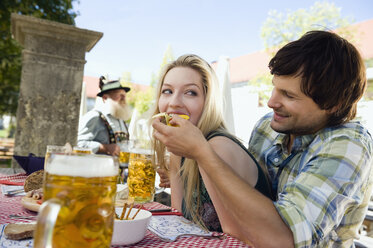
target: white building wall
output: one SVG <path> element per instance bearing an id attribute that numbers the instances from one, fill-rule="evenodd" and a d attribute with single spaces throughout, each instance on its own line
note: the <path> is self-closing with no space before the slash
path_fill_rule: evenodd
<path id="1" fill-rule="evenodd" d="M 257 93 L 250 92 L 250 87 L 247 85 L 236 87 L 237 88 L 231 88 L 233 112 L 235 128 L 235 135 L 243 141 L 246 146 L 247 146 L 252 130 L 257 121 L 266 113 L 271 111 L 268 107 L 258 107 L 258 101 L 259 97 Z"/>

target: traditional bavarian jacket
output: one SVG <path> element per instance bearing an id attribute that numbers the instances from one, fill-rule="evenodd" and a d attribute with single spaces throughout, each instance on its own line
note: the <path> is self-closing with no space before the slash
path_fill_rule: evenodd
<path id="1" fill-rule="evenodd" d="M 96 108 L 90 111 L 83 116 L 79 126 L 78 139 L 77 146 L 87 148 L 92 148 L 93 153 L 97 153 L 99 149 L 100 144 L 108 144 L 115 143 L 118 141 L 129 138 L 128 129 L 126 123 L 122 120 L 116 118 L 109 113 L 105 108 L 101 107 L 102 108 Z"/>

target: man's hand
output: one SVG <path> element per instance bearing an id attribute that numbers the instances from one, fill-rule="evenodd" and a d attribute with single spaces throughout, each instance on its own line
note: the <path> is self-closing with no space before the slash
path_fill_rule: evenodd
<path id="1" fill-rule="evenodd" d="M 168 126 L 164 124 L 158 119 L 154 119 L 152 125 L 155 130 L 153 136 L 160 141 L 166 146 L 168 151 L 176 155 L 194 159 L 196 160 L 199 156 L 203 155 L 203 147 L 209 146 L 207 141 L 200 130 L 189 121 L 182 118 L 176 115 L 175 114 L 169 123 L 176 126 Z"/>
<path id="2" fill-rule="evenodd" d="M 116 144 L 101 144 L 98 152 L 104 154 L 112 155 L 115 156 L 119 156 L 120 151 L 120 147 Z"/>
<path id="3" fill-rule="evenodd" d="M 166 169 L 162 169 L 161 168 L 157 169 L 157 172 L 160 178 L 160 180 L 159 187 L 168 188 L 170 188 L 170 180 L 168 172 Z"/>

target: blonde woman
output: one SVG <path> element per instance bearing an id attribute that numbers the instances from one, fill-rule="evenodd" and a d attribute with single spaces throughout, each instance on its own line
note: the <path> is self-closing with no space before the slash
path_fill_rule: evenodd
<path id="1" fill-rule="evenodd" d="M 239 141 L 227 131 L 224 123 L 222 111 L 222 99 L 218 87 L 218 83 L 214 71 L 206 61 L 195 55 L 183 55 L 165 67 L 160 77 L 156 98 L 157 106 L 155 113 L 166 112 L 167 114 L 188 115 L 190 123 L 198 127 L 212 148 L 241 178 L 270 198 L 270 187 L 263 170 Z M 222 203 L 223 199 L 219 198 L 209 177 L 193 160 L 171 154 L 170 156 L 169 175 L 171 187 L 171 205 L 184 214 L 185 217 L 212 231 L 222 231 L 239 238 L 244 239 L 234 222 L 229 210 Z M 158 157 L 160 164 L 164 164 L 165 146 L 158 139 L 154 139 L 154 149 Z M 153 126 L 158 125 L 161 119 L 154 119 Z M 161 135 L 155 130 L 154 136 Z"/>

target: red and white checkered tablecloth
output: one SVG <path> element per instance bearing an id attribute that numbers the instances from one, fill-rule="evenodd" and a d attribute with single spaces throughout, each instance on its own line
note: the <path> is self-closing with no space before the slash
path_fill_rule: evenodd
<path id="1" fill-rule="evenodd" d="M 208 239 L 201 237 L 182 237 L 173 242 L 168 242 L 164 241 L 154 234 L 148 230 L 143 240 L 135 244 L 126 246 L 111 246 L 114 247 L 153 247 L 157 248 L 170 247 L 206 247 L 211 248 L 209 247 L 215 248 L 222 247 L 220 248 L 231 247 L 251 247 L 244 243 L 224 233 L 224 239 Z M 146 209 L 149 210 L 153 209 L 168 208 L 168 207 L 164 205 L 157 202 L 153 202 L 151 203 L 147 203 L 142 206 Z"/>
<path id="2" fill-rule="evenodd" d="M 251 247 L 244 243 L 224 233 L 224 239 L 208 239 L 201 237 L 182 237 L 173 242 L 168 242 L 163 240 L 148 230 L 143 240 L 135 244 L 127 246 L 111 246 L 114 247 L 153 247 L 157 248 L 172 247 L 210 247 L 215 248 L 219 247 L 223 248 L 228 247 Z M 37 213 L 24 209 L 21 204 L 21 200 L 22 196 L 16 196 L 10 197 L 4 196 L 1 192 L 0 197 L 0 224 L 14 223 L 18 223 L 20 220 L 9 218 L 9 215 L 12 214 L 28 216 L 36 216 Z M 21 174 L 9 176 L 7 178 L 7 182 L 16 182 L 20 183 L 25 181 L 26 176 Z M 153 202 L 142 205 L 144 208 L 149 210 L 152 209 L 169 208 L 164 205 L 157 202 Z M 0 174 L 0 178 L 4 178 L 2 174 Z M 26 220 L 22 220 L 22 222 L 30 222 Z"/>
<path id="3" fill-rule="evenodd" d="M 232 237 L 225 235 L 225 239 L 219 240 L 221 239 L 207 239 L 200 237 L 182 237 L 173 242 L 166 242 L 162 240 L 157 236 L 152 233 L 148 230 L 143 240 L 135 244 L 126 246 L 111 246 L 114 247 L 152 247 L 156 248 L 173 247 L 191 247 L 189 248 L 196 247 L 218 248 L 237 247 L 251 247 L 244 243 Z"/>
<path id="4" fill-rule="evenodd" d="M 24 185 L 25 180 L 27 176 L 25 173 L 20 173 L 18 174 L 10 175 L 0 174 L 0 184 L 15 185 Z"/>
<path id="5" fill-rule="evenodd" d="M 9 197 L 2 194 L 4 193 L 0 193 L 0 224 L 14 223 L 25 222 L 29 222 L 33 220 L 26 220 L 22 219 L 22 220 L 11 218 L 9 216 L 10 214 L 26 216 L 35 216 L 38 214 L 35 212 L 33 212 L 26 209 L 21 205 L 21 200 L 22 196 L 13 196 Z"/>

